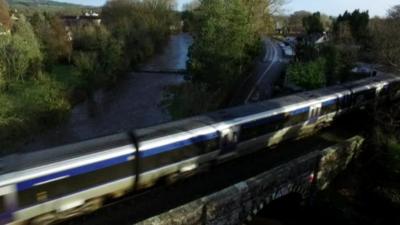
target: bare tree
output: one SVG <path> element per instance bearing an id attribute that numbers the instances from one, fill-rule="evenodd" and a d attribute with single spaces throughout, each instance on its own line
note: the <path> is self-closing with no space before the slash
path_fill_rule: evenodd
<path id="1" fill-rule="evenodd" d="M 153 8 L 163 8 L 172 9 L 176 9 L 177 6 L 176 1 L 177 0 L 144 0 L 143 2 L 147 3 L 148 4 Z"/>
<path id="2" fill-rule="evenodd" d="M 10 29 L 11 24 L 11 20 L 9 12 L 9 8 L 7 2 L 4 0 L 0 0 L 0 27 L 3 26 L 6 30 Z"/>
<path id="3" fill-rule="evenodd" d="M 388 18 L 384 19 L 374 19 L 370 26 L 370 28 L 373 38 L 373 49 L 378 61 L 387 65 L 399 72 L 400 72 L 400 17 L 398 17 L 400 14 L 400 7 L 395 5 L 388 13 Z"/>
<path id="4" fill-rule="evenodd" d="M 397 5 L 395 6 L 390 9 L 389 9 L 388 13 L 388 17 L 392 19 L 396 19 L 400 20 L 400 5 Z"/>
<path id="5" fill-rule="evenodd" d="M 304 33 L 305 31 L 305 29 L 303 25 L 303 18 L 304 18 L 311 15 L 311 13 L 307 11 L 297 11 L 290 15 L 288 22 L 289 30 L 289 32 L 296 33 Z"/>

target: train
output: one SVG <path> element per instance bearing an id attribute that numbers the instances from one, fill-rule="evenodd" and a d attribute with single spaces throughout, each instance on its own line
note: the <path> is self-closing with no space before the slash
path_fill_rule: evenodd
<path id="1" fill-rule="evenodd" d="M 0 224 L 50 224 L 99 209 L 106 200 L 122 197 L 127 194 L 150 187 L 162 180 L 193 173 L 211 165 L 219 164 L 276 145 L 284 140 L 300 138 L 324 127 L 329 126 L 336 117 L 354 110 L 374 106 L 383 102 L 390 102 L 400 98 L 400 78 L 393 75 L 381 75 L 349 83 L 301 93 L 218 111 L 186 119 L 85 141 L 45 150 L 10 155 L 0 158 Z"/>

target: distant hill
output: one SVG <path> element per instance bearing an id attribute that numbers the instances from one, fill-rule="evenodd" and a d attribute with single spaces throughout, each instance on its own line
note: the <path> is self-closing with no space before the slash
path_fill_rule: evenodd
<path id="1" fill-rule="evenodd" d="M 11 6 L 20 6 L 18 5 L 29 7 L 45 6 L 62 7 L 84 7 L 86 6 L 74 4 L 61 2 L 48 0 L 8 0 L 8 2 L 10 5 Z"/>
<path id="2" fill-rule="evenodd" d="M 11 8 L 17 9 L 21 12 L 29 16 L 31 14 L 36 11 L 46 11 L 52 13 L 59 13 L 71 15 L 80 15 L 84 9 L 94 9 L 97 7 L 81 5 L 69 3 L 55 1 L 49 0 L 7 0 Z"/>

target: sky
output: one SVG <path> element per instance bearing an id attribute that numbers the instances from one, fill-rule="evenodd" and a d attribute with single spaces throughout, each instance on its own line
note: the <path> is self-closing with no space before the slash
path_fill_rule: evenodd
<path id="1" fill-rule="evenodd" d="M 356 9 L 364 10 L 369 10 L 371 16 L 385 16 L 388 9 L 395 5 L 400 4 L 400 0 L 288 0 L 290 1 L 285 7 L 285 13 L 289 14 L 295 11 L 304 10 L 310 11 L 312 12 L 319 11 L 329 15 L 336 16 L 343 13 L 345 10 L 352 11 Z"/>
<path id="2" fill-rule="evenodd" d="M 400 0 L 287 0 L 290 2 L 284 6 L 284 11 L 287 15 L 295 11 L 303 10 L 312 11 L 310 12 L 319 11 L 329 15 L 336 16 L 343 13 L 345 10 L 352 11 L 355 9 L 369 10 L 371 16 L 385 16 L 388 9 L 396 4 L 400 4 Z M 92 5 L 99 6 L 104 4 L 107 0 L 57 0 L 62 1 L 80 4 L 87 5 Z M 179 7 L 180 7 L 185 3 L 190 2 L 190 0 L 177 0 Z"/>

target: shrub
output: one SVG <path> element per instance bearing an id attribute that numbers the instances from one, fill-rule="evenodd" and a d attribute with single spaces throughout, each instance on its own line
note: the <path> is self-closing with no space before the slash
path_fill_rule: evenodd
<path id="1" fill-rule="evenodd" d="M 320 88 L 326 85 L 326 79 L 325 74 L 326 68 L 326 60 L 323 58 L 318 58 L 317 60 L 304 63 L 297 62 L 289 66 L 287 71 L 287 75 L 289 80 L 297 85 L 306 89 L 315 89 Z"/>
<path id="2" fill-rule="evenodd" d="M 5 149 L 11 145 L 17 139 L 31 135 L 31 131 L 36 131 L 56 124 L 64 120 L 68 114 L 70 107 L 69 103 L 65 98 L 59 84 L 51 80 L 46 76 L 42 75 L 39 79 L 31 82 L 15 82 L 11 84 L 8 91 L 0 93 L 0 123 L 0 149 Z"/>

